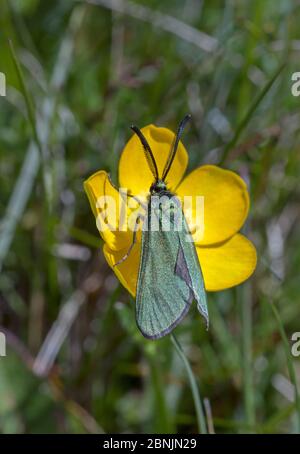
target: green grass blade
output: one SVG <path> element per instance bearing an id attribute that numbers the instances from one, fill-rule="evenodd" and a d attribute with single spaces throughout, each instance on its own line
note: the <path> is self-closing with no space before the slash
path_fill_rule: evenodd
<path id="1" fill-rule="evenodd" d="M 20 86 L 23 95 L 25 100 L 29 121 L 31 125 L 34 139 L 41 153 L 42 147 L 38 134 L 36 123 L 36 118 L 34 104 L 33 100 L 27 87 L 21 66 L 14 48 L 13 43 L 10 39 L 9 41 L 9 47 L 11 55 L 16 71 Z"/>
<path id="2" fill-rule="evenodd" d="M 294 387 L 295 399 L 296 410 L 297 416 L 297 432 L 300 433 L 300 399 L 295 370 L 290 350 L 290 346 L 279 312 L 274 303 L 271 303 L 272 310 L 277 322 L 279 331 L 282 339 L 285 352 L 290 379 Z"/>
<path id="3" fill-rule="evenodd" d="M 207 434 L 207 430 L 206 423 L 201 400 L 199 388 L 195 377 L 189 362 L 179 342 L 174 334 L 170 334 L 171 340 L 175 347 L 179 356 L 180 356 L 184 364 L 190 384 L 194 401 L 197 418 L 198 427 L 199 433 Z"/>
<path id="4" fill-rule="evenodd" d="M 226 145 L 221 159 L 219 164 L 223 164 L 226 160 L 231 149 L 235 146 L 241 135 L 243 131 L 246 127 L 250 121 L 254 113 L 259 105 L 271 88 L 281 73 L 287 63 L 284 63 L 278 67 L 274 74 L 264 87 L 257 97 L 256 97 L 248 110 L 238 126 L 234 135 L 232 139 Z"/>
<path id="5" fill-rule="evenodd" d="M 103 246 L 103 240 L 88 232 L 82 229 L 80 229 L 74 226 L 71 226 L 69 230 L 69 235 L 83 244 L 89 247 L 96 249 L 98 249 Z"/>
<path id="6" fill-rule="evenodd" d="M 19 175 L 7 205 L 6 210 L 1 223 L 0 250 L 0 270 L 2 269 L 4 261 L 6 257 L 13 240 L 16 229 L 27 204 L 40 166 L 40 155 L 37 144 L 32 140 L 29 146 Z M 42 106 L 42 114 L 44 117 L 44 131 L 41 142 L 45 143 L 48 139 L 55 110 L 56 99 L 69 73 L 70 67 L 72 63 L 72 57 L 74 50 L 74 40 L 77 32 L 82 22 L 85 9 L 80 7 L 75 9 L 70 19 L 70 27 L 67 31 L 66 35 L 62 41 L 55 64 L 51 78 L 50 91 L 54 91 L 55 95 L 51 98 L 50 109 L 49 108 L 49 98 L 44 98 Z M 31 116 L 35 117 L 30 106 L 30 96 L 25 96 L 26 87 L 24 83 L 25 92 L 23 88 L 24 99 L 29 103 L 28 108 L 31 112 Z M 19 67 L 17 58 L 14 59 L 17 72 Z M 20 70 L 21 77 L 20 84 L 25 81 Z M 34 120 L 32 127 L 36 126 Z M 15 56 L 14 51 L 12 46 L 13 55 Z"/>

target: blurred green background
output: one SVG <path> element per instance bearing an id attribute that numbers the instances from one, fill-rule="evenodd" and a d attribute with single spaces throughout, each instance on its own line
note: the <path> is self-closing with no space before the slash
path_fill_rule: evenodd
<path id="1" fill-rule="evenodd" d="M 293 0 L 164 0 L 124 1 L 102 0 L 80 1 L 0 0 L 0 70 L 7 78 L 6 96 L 0 98 L 0 332 L 6 335 L 6 357 L 0 357 L 0 432 L 7 433 L 131 433 L 197 432 L 195 408 L 183 365 L 168 337 L 154 342 L 144 340 L 135 325 L 132 301 L 104 260 L 94 219 L 82 186 L 84 179 L 98 169 L 107 169 L 117 185 L 117 167 L 121 150 L 131 134 L 129 127 L 132 123 L 142 126 L 152 123 L 174 129 L 185 113 L 190 112 L 194 118 L 183 139 L 190 156 L 190 169 L 203 163 L 215 163 L 237 171 L 248 183 L 252 204 L 246 232 L 258 249 L 258 266 L 253 278 L 236 289 L 209 294 L 210 329 L 207 333 L 194 308 L 176 331 L 197 378 L 205 405 L 210 430 L 219 433 L 267 433 L 300 432 L 300 407 L 295 386 L 300 376 L 300 360 L 290 355 L 291 334 L 300 330 L 300 235 L 299 222 L 300 210 L 299 161 L 300 99 L 291 95 L 291 74 L 300 69 L 300 3 Z"/>

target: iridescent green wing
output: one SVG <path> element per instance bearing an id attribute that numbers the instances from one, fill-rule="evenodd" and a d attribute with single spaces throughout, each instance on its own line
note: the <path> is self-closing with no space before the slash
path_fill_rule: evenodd
<path id="1" fill-rule="evenodd" d="M 181 321 L 188 311 L 193 299 L 197 302 L 198 309 L 208 323 L 208 315 L 205 290 L 200 266 L 194 244 L 191 239 L 188 229 L 179 201 L 173 195 L 174 206 L 170 223 L 170 206 L 167 199 L 172 195 L 166 192 L 167 196 L 159 199 L 151 197 L 147 214 L 144 224 L 147 229 L 143 231 L 140 266 L 137 286 L 136 305 L 136 319 L 139 329 L 146 338 L 155 339 L 162 337 L 167 334 Z M 166 227 L 171 227 L 167 232 Z"/>

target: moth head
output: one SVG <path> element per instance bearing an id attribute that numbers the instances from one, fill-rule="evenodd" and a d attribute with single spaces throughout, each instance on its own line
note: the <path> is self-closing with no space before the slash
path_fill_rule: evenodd
<path id="1" fill-rule="evenodd" d="M 165 191 L 167 188 L 166 184 L 163 180 L 159 179 L 153 183 L 150 188 L 150 192 L 151 194 L 160 193 L 161 191 Z"/>

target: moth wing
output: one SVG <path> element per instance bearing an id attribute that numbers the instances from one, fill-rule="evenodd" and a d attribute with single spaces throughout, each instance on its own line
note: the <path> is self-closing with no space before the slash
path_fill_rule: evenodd
<path id="1" fill-rule="evenodd" d="M 179 234 L 181 244 L 185 246 L 181 249 L 185 252 L 181 260 L 187 262 L 180 268 L 181 259 L 177 263 L 177 269 L 176 274 L 182 275 L 182 277 L 191 290 L 198 309 L 200 313 L 205 319 L 207 328 L 209 324 L 209 317 L 208 313 L 206 292 L 201 268 L 192 237 L 189 230 L 183 214 L 183 220 L 184 228 Z M 183 275 L 183 270 L 186 269 L 188 275 Z"/>
<path id="2" fill-rule="evenodd" d="M 173 223 L 168 231 L 162 228 L 165 224 L 169 215 L 164 204 L 160 204 L 160 214 L 150 209 L 145 220 L 148 230 L 143 231 L 142 238 L 141 258 L 137 288 L 136 305 L 136 319 L 139 329 L 146 338 L 157 339 L 171 332 L 174 327 L 180 322 L 187 313 L 194 298 L 202 315 L 208 320 L 205 291 L 200 267 L 193 242 L 191 242 L 186 222 L 178 199 L 175 206 L 177 223 L 181 223 L 183 229 L 176 231 Z M 155 231 L 149 229 L 152 219 L 161 226 Z M 161 224 L 159 224 L 159 216 L 161 216 Z"/>

